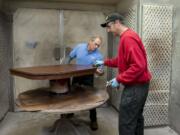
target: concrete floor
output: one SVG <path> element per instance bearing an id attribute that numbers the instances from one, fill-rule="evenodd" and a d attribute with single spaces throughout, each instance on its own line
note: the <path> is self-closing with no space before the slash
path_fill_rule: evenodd
<path id="1" fill-rule="evenodd" d="M 15 113 L 9 112 L 2 122 L 0 124 L 0 135 L 45 135 L 43 130 L 50 126 L 54 123 L 54 121 L 58 119 L 60 115 L 57 113 L 44 113 L 32 112 L 34 113 L 26 112 L 21 112 Z M 96 131 L 91 131 L 88 126 L 89 122 L 88 111 L 86 111 L 80 112 L 75 114 L 74 120 L 77 119 L 81 121 L 82 122 L 84 122 L 90 135 L 118 135 L 118 128 L 117 130 L 118 122 L 118 115 L 116 111 L 111 107 L 102 107 L 97 109 L 98 113 L 98 117 L 99 129 Z M 145 135 L 178 135 L 178 134 L 168 127 L 160 127 L 158 128 L 149 128 L 145 129 Z"/>

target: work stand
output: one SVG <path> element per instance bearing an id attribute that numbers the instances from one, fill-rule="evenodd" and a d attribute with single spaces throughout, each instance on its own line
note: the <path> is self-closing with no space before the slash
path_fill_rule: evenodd
<path id="1" fill-rule="evenodd" d="M 10 69 L 11 74 L 16 76 L 23 77 L 28 79 L 37 80 L 49 80 L 49 87 L 45 88 L 40 88 L 26 91 L 19 94 L 16 100 L 16 105 L 19 111 L 25 111 L 54 112 L 58 112 L 61 114 L 74 113 L 79 111 L 88 110 L 95 108 L 105 103 L 109 97 L 106 90 L 100 90 L 93 87 L 89 87 L 81 85 L 72 86 L 70 82 L 70 78 L 80 76 L 87 75 L 91 75 L 95 73 L 96 69 L 95 67 L 70 64 L 65 65 L 45 66 L 34 67 L 16 68 Z M 65 135 L 81 135 L 81 134 L 77 126 L 78 124 L 66 118 L 60 118 L 53 124 L 52 128 L 53 130 L 48 134 L 59 135 L 59 133 Z M 83 135 L 86 135 L 84 130 Z"/>

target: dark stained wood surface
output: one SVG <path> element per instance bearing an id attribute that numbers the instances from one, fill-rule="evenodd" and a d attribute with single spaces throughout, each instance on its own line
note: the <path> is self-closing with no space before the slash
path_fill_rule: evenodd
<path id="1" fill-rule="evenodd" d="M 71 91 L 66 94 L 55 94 L 49 91 L 48 92 L 48 88 L 41 88 L 34 90 L 27 91 L 20 94 L 19 95 L 17 100 L 16 101 L 17 106 L 19 109 L 19 111 L 35 111 L 54 112 L 60 112 L 65 113 L 74 112 L 78 111 L 91 109 L 96 107 L 106 102 L 109 97 L 107 92 L 105 91 L 107 90 L 98 90 L 94 88 L 90 87 L 81 86 L 71 88 Z"/>
<path id="2" fill-rule="evenodd" d="M 91 66 L 87 66 L 72 64 L 65 64 L 63 65 L 58 65 L 46 66 L 32 67 L 16 68 L 10 69 L 10 73 L 13 75 L 22 77 L 30 79 L 39 80 L 52 80 L 59 79 L 70 78 L 72 76 L 80 76 L 85 75 L 94 74 L 96 70 L 96 68 Z"/>

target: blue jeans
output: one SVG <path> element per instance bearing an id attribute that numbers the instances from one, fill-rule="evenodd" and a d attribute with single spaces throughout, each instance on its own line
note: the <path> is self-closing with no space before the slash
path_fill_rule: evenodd
<path id="1" fill-rule="evenodd" d="M 149 87 L 149 83 L 145 83 L 147 84 L 130 85 L 126 85 L 122 93 L 120 105 L 119 118 L 119 135 L 144 135 L 144 123 L 143 110 L 148 93 Z"/>

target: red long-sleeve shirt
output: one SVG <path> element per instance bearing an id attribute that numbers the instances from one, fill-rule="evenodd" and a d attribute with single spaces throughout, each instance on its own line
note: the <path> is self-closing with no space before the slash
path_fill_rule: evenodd
<path id="1" fill-rule="evenodd" d="M 118 53 L 116 57 L 111 59 L 106 59 L 104 62 L 105 65 L 111 67 L 117 67 L 118 69 L 119 74 L 116 77 L 117 81 L 123 84 L 139 84 L 149 82 L 151 78 L 151 75 L 148 69 L 147 64 L 147 58 L 145 49 L 143 44 L 140 38 L 137 33 L 136 33 L 130 29 L 127 29 L 126 31 L 121 34 L 119 43 L 118 48 Z"/>

